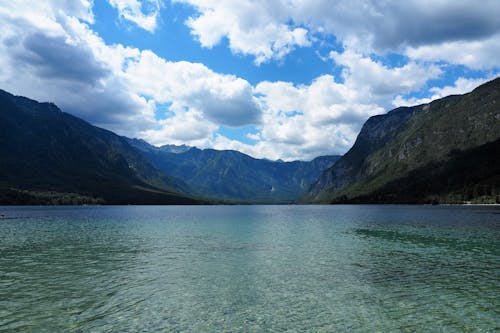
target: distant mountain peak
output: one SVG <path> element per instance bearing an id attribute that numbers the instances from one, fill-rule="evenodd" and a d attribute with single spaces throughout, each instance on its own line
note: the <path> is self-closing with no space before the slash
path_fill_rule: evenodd
<path id="1" fill-rule="evenodd" d="M 158 147 L 153 145 L 142 139 L 138 138 L 134 138 L 122 137 L 130 144 L 136 148 L 142 151 L 157 151 L 167 153 L 171 153 L 178 154 L 183 153 L 188 151 L 194 147 L 182 144 L 182 145 L 167 144 Z"/>
<path id="2" fill-rule="evenodd" d="M 164 151 L 162 152 L 177 153 L 175 154 L 184 153 L 194 147 L 183 144 L 181 145 L 168 144 L 167 145 L 163 145 L 159 147 L 159 150 Z"/>

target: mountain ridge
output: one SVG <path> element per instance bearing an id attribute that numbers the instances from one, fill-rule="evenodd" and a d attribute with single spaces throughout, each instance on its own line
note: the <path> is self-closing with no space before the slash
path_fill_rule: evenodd
<path id="1" fill-rule="evenodd" d="M 478 87 L 471 92 L 463 95 L 454 95 L 416 106 L 396 109 L 384 115 L 375 116 L 366 121 L 353 147 L 312 185 L 309 194 L 304 200 L 319 202 L 362 202 L 361 197 L 368 202 L 390 202 L 389 198 L 378 201 L 370 197 L 370 193 L 387 190 L 386 185 L 406 176 L 416 170 L 422 170 L 432 163 L 436 163 L 443 169 L 451 167 L 445 165 L 452 157 L 470 153 L 465 151 L 496 141 L 500 135 L 500 113 L 498 101 L 500 93 L 500 77 Z M 429 193 L 427 197 L 418 198 L 413 194 L 412 203 L 438 202 L 447 200 L 445 193 L 433 195 Z M 478 156 L 485 162 L 483 154 L 478 152 Z M 496 189 L 492 189 L 492 196 L 496 196 Z M 400 187 L 405 185 L 399 181 Z M 452 170 L 459 170 L 453 166 Z"/>
<path id="2" fill-rule="evenodd" d="M 92 125 L 76 117 L 62 111 L 54 103 L 40 103 L 25 97 L 15 96 L 0 89 L 0 122 L 4 125 L 0 135 L 0 186 L 5 194 L 14 190 L 28 190 L 34 193 L 47 191 L 57 193 L 76 193 L 86 197 L 91 197 L 107 203 L 195 203 L 198 201 L 181 194 L 185 185 L 180 181 L 160 173 L 122 138 L 112 132 Z M 8 202 L 9 196 L 3 199 Z"/>
<path id="3" fill-rule="evenodd" d="M 321 172 L 337 160 L 340 156 L 321 156 L 309 161 L 296 161 L 288 162 L 272 161 L 265 159 L 257 159 L 238 151 L 231 150 L 200 149 L 195 146 L 180 152 L 171 152 L 164 149 L 164 147 L 147 146 L 143 140 L 133 139 L 128 139 L 132 145 L 137 144 L 147 159 L 157 168 L 162 171 L 182 180 L 194 190 L 193 195 L 248 202 L 275 203 L 290 203 L 295 201 L 308 190 L 310 184 L 318 177 Z"/>

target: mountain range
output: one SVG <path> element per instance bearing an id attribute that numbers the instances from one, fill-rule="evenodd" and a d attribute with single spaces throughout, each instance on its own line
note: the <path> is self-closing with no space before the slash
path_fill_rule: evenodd
<path id="1" fill-rule="evenodd" d="M 161 147 L 152 146 L 143 140 L 133 139 L 128 139 L 129 143 L 140 151 L 146 159 L 160 171 L 182 180 L 189 186 L 193 195 L 207 197 L 248 202 L 275 203 L 290 203 L 305 194 L 315 180 L 341 156 L 321 156 L 307 162 L 303 161 L 297 161 L 287 162 L 262 159 L 256 159 L 237 151 L 226 150 L 222 151 L 211 149 L 199 149 L 195 147 L 166 145 Z"/>
<path id="2" fill-rule="evenodd" d="M 298 161 L 286 162 L 257 159 L 236 151 L 201 150 L 195 147 L 168 145 L 156 148 L 142 140 L 125 138 L 105 129 L 96 127 L 80 119 L 62 111 L 53 103 L 42 103 L 23 97 L 16 96 L 0 90 L 0 122 L 3 128 L 0 132 L 0 204 L 74 204 L 91 203 L 120 204 L 189 204 L 219 202 L 254 202 L 277 203 L 292 202 L 306 193 L 310 186 L 339 156 L 324 156 L 309 162 Z"/>
<path id="3" fill-rule="evenodd" d="M 0 204 L 189 204 L 212 203 L 400 203 L 500 203 L 500 79 L 495 79 L 467 94 L 450 96 L 423 105 L 397 108 L 385 114 L 369 118 L 363 126 L 352 148 L 343 156 L 322 156 L 309 161 L 284 162 L 253 158 L 238 151 L 206 149 L 186 146 L 166 145 L 159 147 L 151 145 L 144 140 L 127 138 L 90 124 L 61 110 L 53 103 L 41 103 L 0 90 Z"/>

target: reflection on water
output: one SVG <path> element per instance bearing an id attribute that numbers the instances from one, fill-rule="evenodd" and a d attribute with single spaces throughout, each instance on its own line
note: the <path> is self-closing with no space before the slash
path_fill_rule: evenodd
<path id="1" fill-rule="evenodd" d="M 0 220 L 0 330 L 97 332 L 118 331 L 209 331 L 252 332 L 293 330 L 321 332 L 344 331 L 491 331 L 500 330 L 500 208 L 490 207 L 343 206 L 211 206 L 207 207 L 58 207 L 0 208 L 7 219 Z"/>

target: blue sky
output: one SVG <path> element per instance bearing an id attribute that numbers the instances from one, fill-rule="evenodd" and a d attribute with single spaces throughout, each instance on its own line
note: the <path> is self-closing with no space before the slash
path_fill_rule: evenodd
<path id="1" fill-rule="evenodd" d="M 142 138 L 153 144 L 182 144 L 220 149 L 236 149 L 256 157 L 290 160 L 299 159 L 306 160 L 320 155 L 345 153 L 352 145 L 361 126 L 368 117 L 385 112 L 397 106 L 419 104 L 451 94 L 464 93 L 499 74 L 500 64 L 500 22 L 496 14 L 500 12 L 500 1 L 484 0 L 479 7 L 475 1 L 387 1 L 363 0 L 341 1 L 319 0 L 255 1 L 213 0 L 86 0 L 0 1 L 0 89 L 42 101 L 52 101 L 63 109 L 94 124 L 127 136 Z"/>

